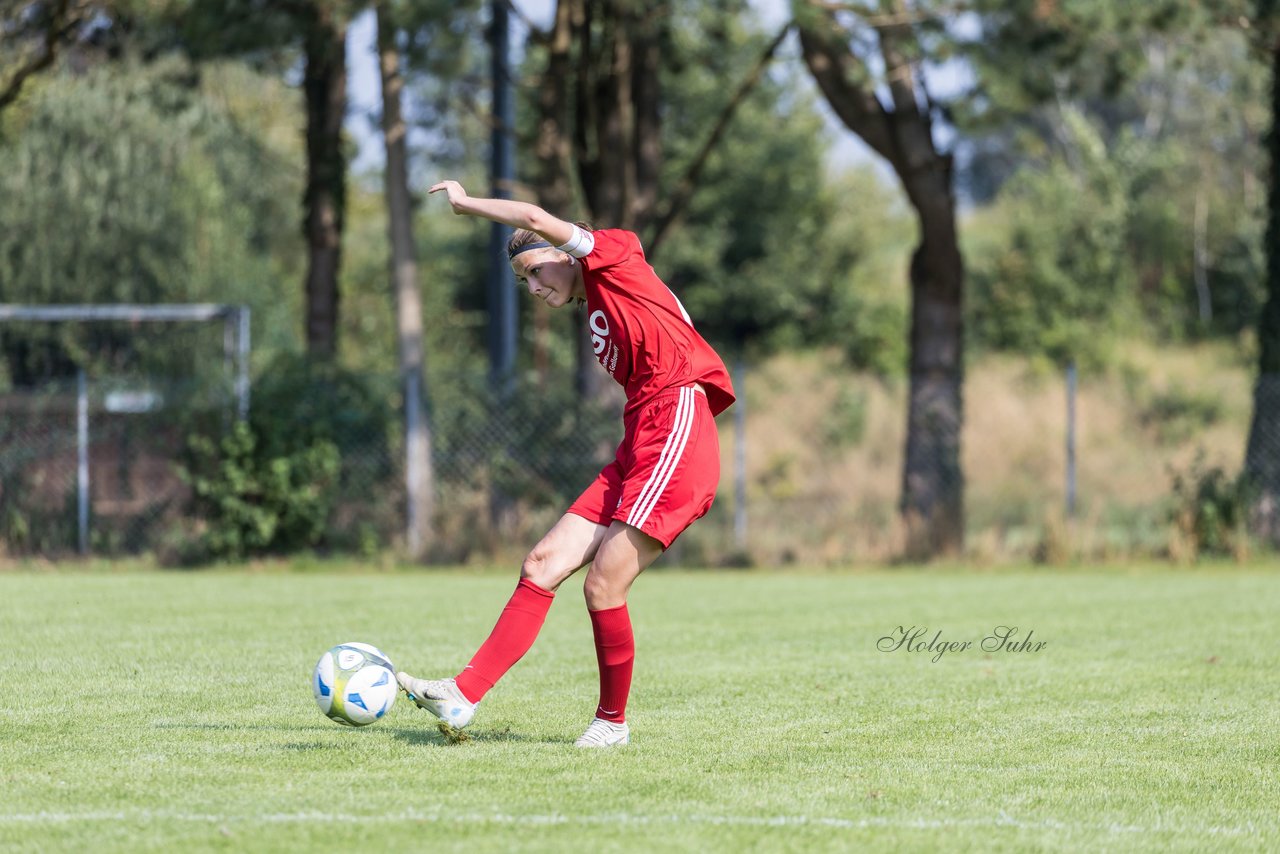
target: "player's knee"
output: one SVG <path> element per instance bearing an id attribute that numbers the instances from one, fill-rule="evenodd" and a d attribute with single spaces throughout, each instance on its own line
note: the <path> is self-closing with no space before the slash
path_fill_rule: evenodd
<path id="1" fill-rule="evenodd" d="M 547 555 L 536 548 L 525 557 L 521 565 L 520 576 L 545 589 L 553 591 L 562 579 L 558 578 Z"/>
<path id="2" fill-rule="evenodd" d="M 600 610 L 625 604 L 626 591 L 610 581 L 606 574 L 599 571 L 593 566 L 584 580 L 583 591 L 587 607 L 591 610 Z"/>

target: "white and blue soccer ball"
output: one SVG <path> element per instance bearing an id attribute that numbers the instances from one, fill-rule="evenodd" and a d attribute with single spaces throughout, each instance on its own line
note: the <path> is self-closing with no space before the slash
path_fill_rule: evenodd
<path id="1" fill-rule="evenodd" d="M 366 726 L 382 718 L 392 706 L 396 698 L 398 688 L 393 665 L 385 653 L 372 645 L 351 641 L 334 647 L 322 655 L 313 672 L 312 685 L 315 698 L 323 714 L 339 724 L 351 726 Z"/>

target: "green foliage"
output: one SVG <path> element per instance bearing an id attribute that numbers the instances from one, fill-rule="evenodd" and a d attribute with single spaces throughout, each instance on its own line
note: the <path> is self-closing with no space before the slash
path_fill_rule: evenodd
<path id="1" fill-rule="evenodd" d="M 199 435 L 190 438 L 189 461 L 182 471 L 195 496 L 196 510 L 208 525 L 187 557 L 228 559 L 314 547 L 321 542 L 336 499 L 341 456 L 333 442 L 320 440 L 299 449 L 271 454 L 249 424 L 237 423 L 220 442 Z"/>
<path id="2" fill-rule="evenodd" d="M 310 363 L 298 356 L 284 355 L 265 369 L 254 385 L 250 418 L 219 438 L 215 430 L 197 428 L 190 437 L 181 472 L 195 493 L 195 514 L 206 526 L 188 559 L 231 558 L 309 548 L 349 549 L 362 547 L 369 531 L 395 509 L 387 506 L 397 500 L 385 488 L 393 470 L 389 446 L 395 409 L 385 390 L 330 363 Z"/>
<path id="3" fill-rule="evenodd" d="M 1042 172 L 1024 171 L 1009 184 L 1003 194 L 1010 222 L 1007 241 L 995 254 L 975 257 L 971 265 L 971 294 L 969 329 L 975 345 L 1047 356 L 1061 365 L 1074 359 L 1088 364 L 1106 360 L 1106 348 L 1135 312 L 1134 272 L 1126 254 L 1125 238 L 1128 203 L 1123 165 L 1109 156 L 1100 138 L 1082 115 L 1067 113 L 1067 124 L 1072 134 L 1072 149 L 1077 155 L 1076 166 L 1054 161 Z"/>
<path id="4" fill-rule="evenodd" d="M 985 223 L 1002 222 L 1001 235 L 966 235 L 984 251 L 973 256 L 972 341 L 977 346 L 1045 354 L 1060 362 L 1071 351 L 1084 362 L 1107 360 L 1107 339 L 1139 334 L 1181 341 L 1212 336 L 1236 337 L 1255 324 L 1262 300 L 1265 193 L 1259 177 L 1267 171 L 1259 142 L 1267 125 L 1266 70 L 1243 33 L 1222 25 L 1242 15 L 1195 4 L 1026 3 L 980 4 L 988 25 L 972 53 L 984 81 L 983 116 L 964 116 L 961 124 L 978 139 L 977 173 L 1016 166 Z M 1106 293 L 1113 293 L 1118 314 L 1106 311 Z"/>
<path id="5" fill-rule="evenodd" d="M 55 555 L 70 552 L 78 539 L 76 497 L 75 492 L 68 492 L 62 501 L 51 505 L 26 472 L 15 466 L 12 471 L 5 471 L 5 488 L 0 491 L 0 541 L 5 552 L 11 555 L 37 554 L 42 555 Z M 0 468 L 11 468 L 0 464 Z"/>
<path id="6" fill-rule="evenodd" d="M 910 227 L 896 198 L 873 172 L 857 172 L 831 180 L 824 158 L 828 141 L 823 120 L 795 69 L 776 64 L 744 101 L 710 159 L 686 214 L 662 247 L 655 264 L 689 310 L 702 333 L 723 350 L 761 355 L 781 349 L 837 343 L 859 364 L 897 372 L 905 362 L 905 289 L 885 288 L 885 281 L 902 282 L 900 249 L 910 240 Z M 729 96 L 726 81 L 742 80 L 769 37 L 744 25 L 740 4 L 722 3 L 713 8 L 680 6 L 663 90 L 669 104 L 664 115 L 665 183 L 672 184 L 705 139 Z M 895 252 L 898 270 L 885 276 L 884 257 Z"/>
<path id="7" fill-rule="evenodd" d="M 808 247 L 809 258 L 801 263 L 821 286 L 814 298 L 814 315 L 800 331 L 798 340 L 808 343 L 830 342 L 843 352 L 847 365 L 885 376 L 903 376 L 908 359 L 909 289 L 906 272 L 917 232 L 900 193 L 867 166 L 829 180 L 826 187 L 833 205 L 817 243 Z"/>
<path id="8" fill-rule="evenodd" d="M 1219 467 L 1205 468 L 1203 454 L 1199 454 L 1186 472 L 1171 471 L 1174 502 L 1170 518 L 1193 558 L 1202 555 L 1223 555 L 1240 557 L 1247 553 L 1249 544 L 1247 518 L 1256 490 L 1244 473 L 1232 477 Z"/>
<path id="9" fill-rule="evenodd" d="M 820 243 L 831 200 L 823 191 L 822 132 L 820 119 L 809 101 L 797 98 L 788 103 L 776 81 L 765 79 L 743 105 L 705 169 L 702 185 L 689 207 L 680 230 L 664 245 L 659 263 L 664 277 L 685 303 L 704 335 L 719 345 L 738 350 L 748 346 L 764 352 L 798 341 L 801 327 L 819 317 L 815 296 L 830 283 L 820 281 L 809 264 L 808 248 Z M 690 60 L 680 78 L 669 78 L 670 118 L 666 125 L 670 172 L 677 175 L 684 159 L 705 138 L 726 97 L 725 79 L 741 78 L 761 37 L 751 35 L 726 22 L 721 25 L 719 52 L 712 57 L 706 46 L 683 44 L 677 49 Z M 696 38 L 696 33 L 677 29 L 676 40 Z"/>
<path id="10" fill-rule="evenodd" d="M 277 279 L 292 274 L 298 240 L 293 201 L 300 189 L 300 170 L 287 164 L 288 144 L 270 137 L 275 122 L 287 122 L 289 112 L 264 120 L 279 91 L 240 67 L 209 67 L 202 82 L 180 61 L 165 61 L 150 65 L 123 64 L 97 67 L 78 77 L 67 72 L 41 81 L 21 108 L 7 112 L 0 140 L 0 197 L 10 201 L 0 206 L 0 275 L 6 301 L 35 303 L 194 302 L 239 302 L 253 307 L 257 344 L 263 350 L 283 343 L 277 329 L 292 327 L 297 300 L 278 296 Z M 7 334 L 5 349 L 13 379 L 63 374 L 90 357 L 71 326 Z M 122 350 L 148 350 L 147 338 L 116 330 L 110 336 Z M 154 359 L 195 366 L 193 359 L 168 345 Z"/>
<path id="11" fill-rule="evenodd" d="M 255 380 L 249 422 L 265 443 L 265 450 L 270 454 L 294 451 L 320 441 L 329 441 L 348 451 L 371 452 L 384 450 L 395 417 L 392 411 L 394 389 L 335 365 L 310 361 L 303 355 L 292 353 L 279 355 Z"/>

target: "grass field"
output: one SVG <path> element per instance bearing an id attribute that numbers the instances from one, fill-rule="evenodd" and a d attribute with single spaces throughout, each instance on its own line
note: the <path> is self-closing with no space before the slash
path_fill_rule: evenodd
<path id="1" fill-rule="evenodd" d="M 406 670 L 452 674 L 484 636 L 514 583 L 507 575 L 466 573 L 0 572 L 0 783 L 0 850 L 481 850 L 894 850 L 1275 850 L 1280 848 L 1280 635 L 1280 565 L 1244 569 L 979 572 L 906 570 L 832 575 L 653 571 L 632 592 L 638 649 L 630 748 L 604 752 L 577 751 L 571 745 L 595 707 L 595 666 L 589 626 L 575 580 L 566 585 L 534 650 L 483 703 L 468 744 L 445 744 L 426 716 L 402 699 L 381 723 L 361 730 L 342 729 L 321 717 L 310 696 L 309 671 L 323 649 L 347 639 L 376 643 Z M 975 646 L 942 654 L 876 648 L 901 625 Z M 1002 624 L 1047 645 L 1038 651 L 984 653 L 978 643 Z"/>

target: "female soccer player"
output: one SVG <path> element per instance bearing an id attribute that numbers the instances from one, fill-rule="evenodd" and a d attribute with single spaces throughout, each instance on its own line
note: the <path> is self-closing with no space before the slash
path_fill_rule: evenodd
<path id="1" fill-rule="evenodd" d="M 553 307 L 585 303 L 592 344 L 600 364 L 625 390 L 624 437 L 613 460 L 524 559 L 518 584 L 490 635 L 465 668 L 453 679 L 423 680 L 398 672 L 400 688 L 419 706 L 456 728 L 469 724 L 481 699 L 532 646 L 560 584 L 582 567 L 589 566 L 583 588 L 593 628 L 600 676 L 600 696 L 594 718 L 576 744 L 580 747 L 609 747 L 630 742 L 625 713 L 632 675 L 635 644 L 625 599 L 633 582 L 692 522 L 708 512 L 719 480 L 719 444 L 714 417 L 733 403 L 734 393 L 723 361 L 695 330 L 682 305 L 648 264 L 636 234 L 621 229 L 591 230 L 554 217 L 536 205 L 505 199 L 471 198 L 455 180 L 432 185 L 430 193 L 445 192 L 454 212 L 504 223 L 515 228 L 506 252 L 515 274 L 533 296 Z"/>

